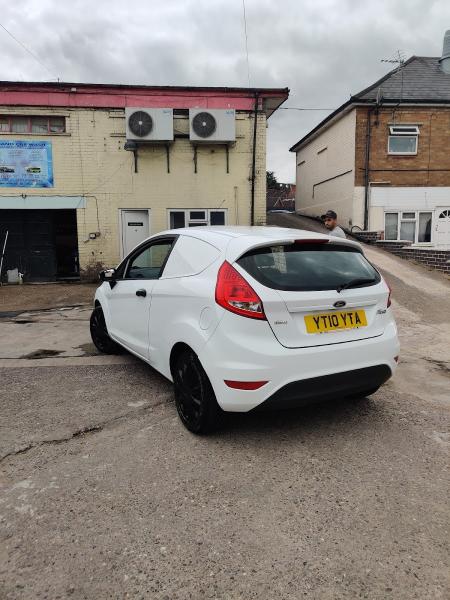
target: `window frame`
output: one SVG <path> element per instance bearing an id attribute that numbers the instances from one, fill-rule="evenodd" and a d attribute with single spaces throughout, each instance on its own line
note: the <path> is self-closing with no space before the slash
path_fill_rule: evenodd
<path id="1" fill-rule="evenodd" d="M 410 125 L 404 124 L 402 125 L 390 125 L 389 129 L 387 147 L 388 155 L 399 156 L 413 156 L 417 155 L 418 149 L 418 138 L 420 134 L 419 125 Z M 406 138 L 404 137 L 414 138 L 415 142 L 415 150 L 410 152 L 404 151 L 397 152 L 390 149 L 390 143 L 391 139 L 396 138 Z"/>
<path id="2" fill-rule="evenodd" d="M 115 278 L 110 282 L 114 284 L 119 281 L 155 281 L 160 279 L 164 271 L 165 266 L 174 246 L 179 237 L 178 235 L 165 235 L 149 240 L 145 240 L 141 245 L 136 248 L 121 261 L 115 270 Z M 139 254 L 150 246 L 161 242 L 172 240 L 172 246 L 161 268 L 158 278 L 153 280 L 142 278 L 129 278 L 125 277 L 128 267 L 129 262 L 135 258 Z"/>
<path id="3" fill-rule="evenodd" d="M 0 135 L 30 135 L 34 136 L 63 135 L 67 135 L 67 125 L 66 116 L 62 115 L 41 115 L 33 114 L 35 115 L 12 114 L 0 114 L 0 119 L 4 119 L 8 121 L 8 130 L 6 131 L 0 128 Z M 13 131 L 13 120 L 16 118 L 27 119 L 27 127 L 26 131 L 19 132 Z M 33 119 L 47 120 L 47 132 L 34 132 L 32 129 L 33 123 Z M 52 126 L 51 121 L 55 119 L 61 119 L 63 122 L 63 131 L 52 131 Z"/>
<path id="4" fill-rule="evenodd" d="M 401 226 L 402 222 L 414 222 L 415 224 L 414 240 L 411 244 L 422 246 L 428 246 L 432 245 L 433 219 L 434 221 L 433 211 L 429 209 L 423 210 L 425 209 L 407 210 L 399 209 L 395 210 L 385 210 L 384 213 L 383 224 L 384 228 L 383 230 L 385 235 L 386 229 L 386 214 L 397 214 L 397 235 L 396 239 L 389 239 L 385 238 L 386 241 L 392 242 L 409 241 L 407 240 L 403 240 L 400 236 Z M 422 242 L 418 241 L 419 234 L 420 216 L 422 214 L 431 214 L 430 238 L 430 242 Z M 414 212 L 414 218 L 410 217 L 403 217 L 404 214 L 410 214 Z"/>
<path id="5" fill-rule="evenodd" d="M 171 209 L 167 209 L 168 217 L 168 228 L 172 230 L 171 223 L 171 213 L 183 213 L 185 217 L 184 224 L 184 228 L 188 228 L 192 226 L 211 226 L 211 213 L 219 212 L 224 214 L 224 226 L 226 226 L 228 221 L 227 217 L 228 209 L 218 208 L 198 208 L 176 209 Z M 190 212 L 199 212 L 202 211 L 205 213 L 205 219 L 190 219 Z"/>

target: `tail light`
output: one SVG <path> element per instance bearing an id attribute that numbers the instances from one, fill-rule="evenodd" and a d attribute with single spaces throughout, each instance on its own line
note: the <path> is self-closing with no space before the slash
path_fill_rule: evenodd
<path id="1" fill-rule="evenodd" d="M 234 267 L 225 261 L 220 268 L 218 273 L 215 294 L 216 302 L 225 309 L 239 315 L 251 318 L 266 320 L 263 307 L 262 301 L 253 289 Z"/>
<path id="2" fill-rule="evenodd" d="M 388 283 L 387 286 L 389 290 L 388 298 L 387 303 L 387 307 L 388 309 L 391 305 L 391 298 L 392 290 Z"/>

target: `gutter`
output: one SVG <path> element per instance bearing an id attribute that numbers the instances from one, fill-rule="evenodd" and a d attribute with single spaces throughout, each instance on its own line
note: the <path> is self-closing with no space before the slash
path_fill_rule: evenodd
<path id="1" fill-rule="evenodd" d="M 251 225 L 254 226 L 255 217 L 254 213 L 255 205 L 255 190 L 256 168 L 256 147 L 257 125 L 258 108 L 259 98 L 259 90 L 255 94 L 254 117 L 253 139 L 252 158 L 251 188 Z"/>
<path id="2" fill-rule="evenodd" d="M 365 157 L 365 167 L 364 184 L 365 188 L 364 195 L 364 231 L 368 230 L 369 199 L 369 174 L 370 152 L 371 130 L 371 116 L 374 111 L 377 110 L 378 106 L 373 106 L 368 109 L 367 114 L 366 140 Z"/>

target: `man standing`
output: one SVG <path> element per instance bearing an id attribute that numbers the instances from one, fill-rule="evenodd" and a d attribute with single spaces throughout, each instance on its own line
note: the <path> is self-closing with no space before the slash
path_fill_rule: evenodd
<path id="1" fill-rule="evenodd" d="M 325 226 L 329 231 L 330 235 L 342 238 L 346 238 L 345 232 L 343 230 L 337 223 L 337 214 L 332 210 L 328 210 L 322 217 Z"/>

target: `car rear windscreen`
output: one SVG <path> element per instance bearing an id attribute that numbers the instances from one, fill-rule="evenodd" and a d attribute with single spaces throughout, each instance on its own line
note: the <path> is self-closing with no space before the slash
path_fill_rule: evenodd
<path id="1" fill-rule="evenodd" d="M 340 244 L 326 243 L 303 243 L 269 246 L 250 250 L 236 262 L 255 279 L 262 284 L 270 288 L 289 291 L 301 291 L 328 290 L 349 287 L 360 287 L 377 284 L 380 280 L 380 275 L 357 248 Z"/>

